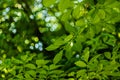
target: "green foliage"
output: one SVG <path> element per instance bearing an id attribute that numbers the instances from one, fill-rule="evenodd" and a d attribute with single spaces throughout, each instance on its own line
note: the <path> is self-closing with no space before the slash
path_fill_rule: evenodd
<path id="1" fill-rule="evenodd" d="M 59 10 L 62 12 L 66 9 L 70 7 L 73 7 L 73 2 L 69 0 L 65 0 L 64 2 L 64 0 L 60 0 L 59 4 L 58 5 Z"/>
<path id="2" fill-rule="evenodd" d="M 57 53 L 53 60 L 53 63 L 56 64 L 62 59 L 63 51 L 59 51 L 61 52 Z"/>
<path id="3" fill-rule="evenodd" d="M 22 79 L 32 79 L 30 80 L 38 79 L 42 79 L 40 80 L 45 79 L 57 79 L 63 76 L 64 76 L 64 72 L 63 74 L 64 71 L 57 69 L 62 66 L 58 65 L 56 65 L 51 63 L 51 65 L 50 62 L 47 60 L 42 60 L 44 59 L 38 60 L 36 60 L 36 55 L 28 54 L 28 56 L 35 56 L 31 58 L 31 60 L 28 60 L 30 61 L 25 63 L 22 59 L 10 58 L 12 59 L 4 59 L 3 61 L 3 65 L 2 63 L 0 67 L 2 74 L 1 72 L 1 76 L 3 79 L 14 80 L 19 79 L 17 80 Z M 25 55 L 20 55 L 23 56 L 27 56 Z M 25 59 L 27 60 L 30 58 Z M 48 65 L 49 63 L 50 65 Z"/>
<path id="4" fill-rule="evenodd" d="M 85 63 L 82 61 L 79 61 L 75 62 L 76 65 L 80 67 L 86 67 L 86 63 Z"/>
<path id="5" fill-rule="evenodd" d="M 48 7 L 54 4 L 56 0 L 48 0 L 50 1 L 46 0 L 43 0 L 43 5 L 46 7 Z"/>
<path id="6" fill-rule="evenodd" d="M 1 0 L 0 3 L 0 61 L 0 80 L 120 80 L 120 0 L 27 0 Z"/>

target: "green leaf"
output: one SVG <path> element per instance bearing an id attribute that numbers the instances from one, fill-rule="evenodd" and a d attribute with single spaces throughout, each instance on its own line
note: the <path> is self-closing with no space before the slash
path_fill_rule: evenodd
<path id="1" fill-rule="evenodd" d="M 32 69 L 36 69 L 36 66 L 35 65 L 30 63 L 31 64 L 25 64 L 25 67 Z"/>
<path id="2" fill-rule="evenodd" d="M 14 69 L 12 69 L 10 73 L 11 74 L 15 76 L 16 74 L 16 70 Z"/>
<path id="3" fill-rule="evenodd" d="M 72 14 L 75 19 L 78 19 L 85 14 L 85 10 L 83 6 L 81 5 L 79 5 L 74 9 Z"/>
<path id="4" fill-rule="evenodd" d="M 25 75 L 25 79 L 26 78 L 31 80 L 33 78 L 27 73 L 25 73 L 24 77 Z"/>
<path id="5" fill-rule="evenodd" d="M 65 43 L 63 39 L 64 38 L 60 38 L 56 40 L 55 41 L 54 45 L 56 45 L 60 46 L 64 44 Z"/>
<path id="6" fill-rule="evenodd" d="M 100 21 L 100 17 L 98 13 L 99 11 L 99 9 L 96 9 L 94 8 L 90 10 L 88 14 L 90 16 L 86 16 L 89 18 L 87 18 L 90 22 L 91 20 L 93 24 L 98 24 Z"/>
<path id="7" fill-rule="evenodd" d="M 115 2 L 115 0 L 106 0 L 104 4 L 106 6 L 111 4 Z"/>
<path id="8" fill-rule="evenodd" d="M 40 73 L 42 75 L 46 75 L 47 73 L 47 71 L 45 69 L 41 68 L 39 70 L 38 68 L 38 73 Z"/>
<path id="9" fill-rule="evenodd" d="M 63 74 L 64 71 L 60 70 L 53 70 L 49 72 L 49 75 L 55 74 L 61 76 L 59 75 Z"/>
<path id="10" fill-rule="evenodd" d="M 105 52 L 104 54 L 106 58 L 110 59 L 111 57 L 111 53 L 109 52 Z"/>
<path id="11" fill-rule="evenodd" d="M 105 18 L 105 11 L 103 9 L 99 9 L 98 14 L 102 20 L 103 19 Z"/>
<path id="12" fill-rule="evenodd" d="M 19 79 L 24 79 L 24 77 L 22 73 L 19 74 L 15 76 Z"/>
<path id="13" fill-rule="evenodd" d="M 97 13 L 94 15 L 93 22 L 95 24 L 97 23 L 100 22 L 100 17 Z"/>
<path id="14" fill-rule="evenodd" d="M 104 42 L 112 46 L 115 46 L 116 42 L 116 40 L 115 36 L 109 34 L 105 34 L 105 37 L 103 38 Z"/>
<path id="15" fill-rule="evenodd" d="M 115 1 L 109 5 L 106 5 L 109 7 L 115 9 L 113 8 L 118 8 L 117 12 L 120 12 L 120 2 L 116 1 Z"/>
<path id="16" fill-rule="evenodd" d="M 13 63 L 19 64 L 23 64 L 23 61 L 20 60 L 13 57 L 12 58 Z"/>
<path id="17" fill-rule="evenodd" d="M 59 4 L 58 5 L 58 9 L 63 12 L 66 8 L 71 7 L 73 6 L 73 2 L 69 0 L 60 0 Z"/>
<path id="18" fill-rule="evenodd" d="M 61 38 L 60 38 L 55 41 L 56 42 L 52 44 L 46 48 L 47 51 L 51 51 L 56 49 L 60 47 L 62 45 L 66 43 L 73 38 L 73 35 L 71 34 L 67 36 L 64 40 Z"/>
<path id="19" fill-rule="evenodd" d="M 80 5 L 79 5 L 74 9 L 72 14 L 75 19 L 78 19 L 79 17 L 79 15 L 78 15 L 80 12 Z"/>
<path id="20" fill-rule="evenodd" d="M 95 36 L 95 32 L 92 27 L 89 27 L 87 32 L 86 35 L 87 38 L 91 39 Z"/>
<path id="21" fill-rule="evenodd" d="M 65 57 L 69 60 L 72 58 L 73 54 L 71 53 L 74 52 L 70 49 L 72 48 L 69 43 L 68 45 L 66 45 L 65 53 Z"/>
<path id="22" fill-rule="evenodd" d="M 43 4 L 45 7 L 49 7 L 55 3 L 57 1 L 55 0 L 43 0 Z"/>
<path id="23" fill-rule="evenodd" d="M 56 49 L 60 47 L 61 46 L 57 44 L 55 45 L 56 44 L 52 44 L 46 48 L 47 51 L 51 51 Z"/>
<path id="24" fill-rule="evenodd" d="M 39 32 L 44 33 L 48 31 L 48 28 L 44 27 L 46 28 L 43 28 L 39 27 Z"/>
<path id="25" fill-rule="evenodd" d="M 73 78 L 68 78 L 68 80 L 76 80 Z"/>
<path id="26" fill-rule="evenodd" d="M 103 27 L 100 27 L 104 24 L 98 23 L 96 27 L 96 25 L 92 26 L 94 25 L 91 26 L 93 30 L 95 33 L 96 34 L 100 33 L 102 31 Z"/>
<path id="27" fill-rule="evenodd" d="M 60 52 L 56 54 L 53 60 L 53 63 L 56 64 L 62 59 L 63 51 L 60 51 Z"/>
<path id="28" fill-rule="evenodd" d="M 31 61 L 36 55 L 37 54 L 32 54 L 27 58 L 26 62 Z"/>
<path id="29" fill-rule="evenodd" d="M 33 77 L 37 76 L 36 75 L 36 71 L 32 70 L 27 71 L 25 72 L 27 73 Z"/>
<path id="30" fill-rule="evenodd" d="M 65 44 L 65 43 L 62 37 L 61 37 L 56 40 L 55 41 L 55 42 L 46 48 L 47 51 L 51 51 L 56 49 L 60 47 L 61 45 Z"/>
<path id="31" fill-rule="evenodd" d="M 83 57 L 84 61 L 88 62 L 89 56 L 89 52 L 90 54 L 89 49 L 90 48 L 85 48 L 84 52 L 82 53 L 84 54 Z"/>
<path id="32" fill-rule="evenodd" d="M 83 75 L 86 74 L 86 70 L 84 69 L 77 71 L 77 78 L 78 78 Z"/>
<path id="33" fill-rule="evenodd" d="M 106 24 L 105 27 L 105 31 L 110 32 L 110 33 L 115 32 L 115 26 L 114 26 L 111 24 Z"/>
<path id="34" fill-rule="evenodd" d="M 96 71 L 102 71 L 103 69 L 103 64 L 100 64 L 99 62 L 98 66 L 98 70 Z"/>
<path id="35" fill-rule="evenodd" d="M 65 30 L 70 33 L 76 33 L 76 30 L 74 26 L 70 25 L 71 24 L 67 21 L 66 23 L 65 21 Z"/>
<path id="36" fill-rule="evenodd" d="M 108 76 L 112 76 L 117 77 L 119 76 L 120 78 L 120 72 L 107 71 L 103 71 L 102 73 Z"/>
<path id="37" fill-rule="evenodd" d="M 120 78 L 120 72 L 113 72 L 109 74 L 107 74 L 111 76 L 118 77 L 119 76 Z"/>
<path id="38" fill-rule="evenodd" d="M 67 36 L 64 40 L 65 43 L 69 41 L 73 38 L 73 35 L 71 34 Z"/>
<path id="39" fill-rule="evenodd" d="M 74 77 L 75 76 L 75 72 L 71 72 L 67 75 L 69 76 L 73 76 Z"/>
<path id="40" fill-rule="evenodd" d="M 93 72 L 92 71 L 88 73 L 89 77 L 91 77 L 93 80 L 95 78 L 99 79 L 99 77 L 102 77 L 98 75 L 96 75 L 96 72 Z M 98 77 L 98 78 L 97 77 Z"/>
<path id="41" fill-rule="evenodd" d="M 1 63 L 3 63 L 7 66 L 11 65 L 11 59 L 5 59 L 4 62 Z"/>
<path id="42" fill-rule="evenodd" d="M 69 10 L 63 14 L 61 18 L 61 20 L 65 22 L 69 20 L 71 16 L 71 11 L 73 10 Z"/>
<path id="43" fill-rule="evenodd" d="M 49 67 L 51 71 L 52 70 L 56 69 L 60 67 L 60 65 L 51 64 Z"/>
<path id="44" fill-rule="evenodd" d="M 107 60 L 100 60 L 100 62 L 102 65 L 106 65 L 111 66 L 109 64 L 111 63 Z M 105 68 L 105 67 L 104 66 L 104 68 Z M 108 69 L 108 68 L 107 67 L 107 69 Z"/>
<path id="45" fill-rule="evenodd" d="M 27 59 L 28 55 L 23 55 L 22 57 L 21 55 L 21 60 L 25 61 Z"/>
<path id="46" fill-rule="evenodd" d="M 86 67 L 87 66 L 85 62 L 81 61 L 77 61 L 76 63 L 75 61 L 75 65 L 79 66 L 80 67 Z"/>
<path id="47" fill-rule="evenodd" d="M 104 4 L 105 0 L 98 0 L 99 5 L 100 4 Z"/>
<path id="48" fill-rule="evenodd" d="M 42 60 L 36 60 L 36 63 L 38 67 L 40 67 L 48 63 L 50 61 L 46 60 L 40 59 Z"/>
<path id="49" fill-rule="evenodd" d="M 89 63 L 96 61 L 98 61 L 96 59 L 102 55 L 100 54 L 96 54 L 98 55 L 93 55 L 95 56 L 91 58 L 93 59 L 90 59 Z"/>
<path id="50" fill-rule="evenodd" d="M 86 24 L 84 19 L 83 18 L 78 20 L 77 20 L 75 24 L 77 25 L 75 26 L 85 26 Z"/>

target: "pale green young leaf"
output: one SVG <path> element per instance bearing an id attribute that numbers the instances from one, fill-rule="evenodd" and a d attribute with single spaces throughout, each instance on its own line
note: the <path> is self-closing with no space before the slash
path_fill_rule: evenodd
<path id="1" fill-rule="evenodd" d="M 53 60 L 53 63 L 56 64 L 61 60 L 63 55 L 63 51 L 60 51 L 60 52 L 56 54 Z"/>
<path id="2" fill-rule="evenodd" d="M 75 65 L 81 67 L 86 67 L 88 65 L 84 62 L 82 61 L 79 61 L 75 62 Z"/>

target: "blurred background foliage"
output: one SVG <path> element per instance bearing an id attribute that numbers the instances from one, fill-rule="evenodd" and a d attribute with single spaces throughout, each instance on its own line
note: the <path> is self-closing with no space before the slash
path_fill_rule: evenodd
<path id="1" fill-rule="evenodd" d="M 44 80 L 62 80 L 66 79 L 73 80 L 83 80 L 100 79 L 98 80 L 120 79 L 120 53 L 119 49 L 120 45 L 120 0 L 1 0 L 0 3 L 0 61 L 0 70 L 1 80 L 17 80 L 15 79 L 22 80 L 26 79 L 35 80 L 39 79 Z M 50 71 L 48 75 L 46 71 Z M 109 73 L 113 70 L 113 74 Z M 53 71 L 57 69 L 58 67 L 58 71 Z M 32 68 L 28 67 L 32 65 Z M 112 69 L 113 66 L 116 69 Z M 44 75 L 38 78 L 42 74 Z M 97 60 L 98 56 L 100 58 Z M 38 67 L 44 65 L 43 67 Z M 109 70 L 106 69 L 109 67 Z"/>

